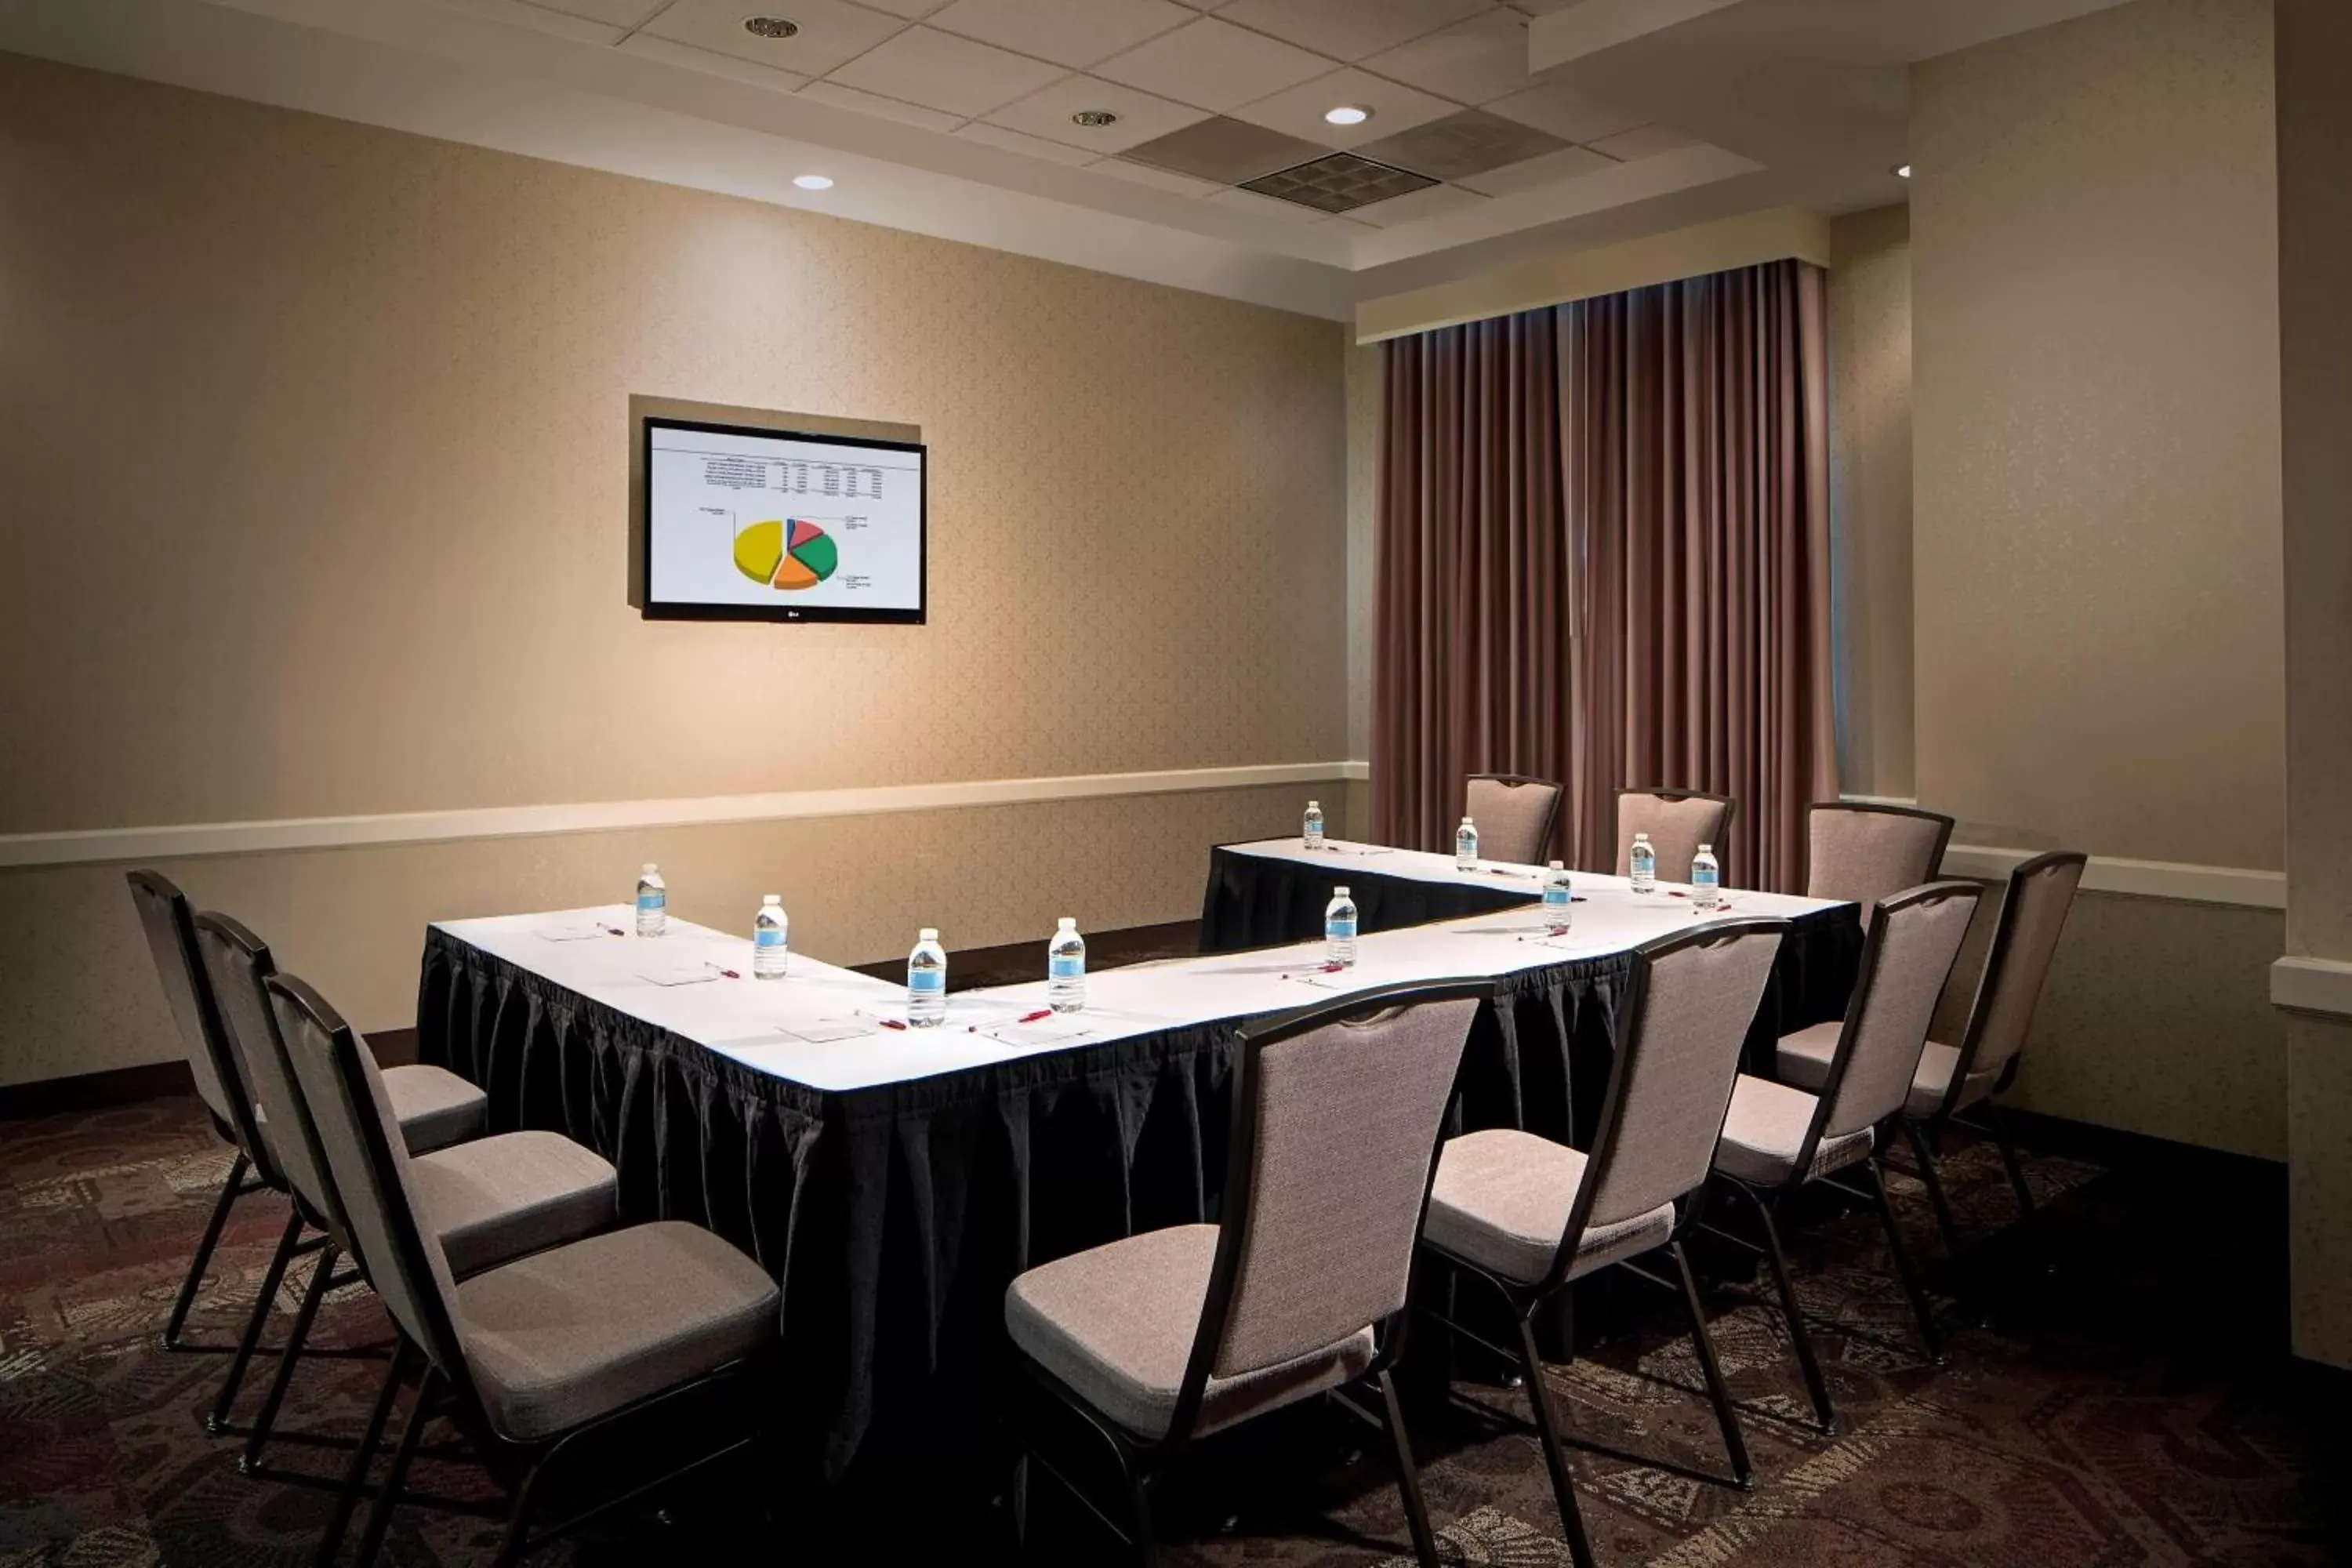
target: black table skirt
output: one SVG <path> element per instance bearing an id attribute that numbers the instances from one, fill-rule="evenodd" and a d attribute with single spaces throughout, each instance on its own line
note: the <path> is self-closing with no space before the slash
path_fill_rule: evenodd
<path id="1" fill-rule="evenodd" d="M 1224 1168 L 1234 1049 L 1242 1018 L 1225 1019 L 865 1090 L 824 1093 L 754 1070 L 597 1003 L 437 931 L 427 931 L 417 1012 L 419 1055 L 485 1088 L 494 1130 L 555 1129 L 600 1152 L 616 1164 L 625 1222 L 678 1217 L 706 1226 L 754 1255 L 781 1282 L 785 1377 L 777 1394 L 793 1484 L 834 1486 L 873 1466 L 914 1462 L 970 1473 L 992 1446 L 991 1382 L 1005 1363 L 1002 1306 L 1004 1287 L 1024 1268 L 1149 1228 L 1214 1219 Z M 1499 1006 L 1481 1012 L 1465 1059 L 1453 1123 L 1461 1130 L 1506 1125 L 1581 1142 L 1600 1107 L 1625 955 L 1553 965 L 1506 977 Z M 1803 918 L 1784 950 L 1751 1043 L 1842 1014 L 1862 940 L 1852 906 Z"/>
<path id="2" fill-rule="evenodd" d="M 1538 901 L 1536 889 L 1500 882 L 1492 889 L 1423 880 L 1370 870 L 1379 859 L 1332 852 L 1320 866 L 1220 847 L 1213 848 L 1202 916 L 1200 942 L 1202 952 L 1220 952 L 1316 941 L 1324 934 L 1324 913 L 1335 886 L 1346 886 L 1358 907 L 1360 933 L 1365 934 L 1528 907 Z"/>

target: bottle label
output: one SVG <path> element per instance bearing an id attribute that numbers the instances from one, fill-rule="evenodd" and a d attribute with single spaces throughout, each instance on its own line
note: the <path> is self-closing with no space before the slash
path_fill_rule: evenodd
<path id="1" fill-rule="evenodd" d="M 1567 885 L 1547 887 L 1544 890 L 1542 901 L 1547 909 L 1565 909 L 1571 903 L 1571 889 Z"/>
<path id="2" fill-rule="evenodd" d="M 1049 978 L 1055 980 L 1073 980 L 1082 977 L 1084 973 L 1084 958 L 1079 955 L 1052 955 L 1049 959 Z"/>
<path id="3" fill-rule="evenodd" d="M 1719 885 L 1719 874 L 1715 868 L 1701 867 L 1695 868 L 1693 875 L 1693 887 L 1713 889 Z"/>
<path id="4" fill-rule="evenodd" d="M 756 947 L 761 950 L 782 950 L 786 946 L 787 933 L 784 930 L 763 928 L 755 931 L 754 938 Z"/>
<path id="5" fill-rule="evenodd" d="M 636 909 L 641 912 L 652 912 L 663 910 L 666 904 L 666 892 L 661 889 L 640 889 L 636 896 Z"/>
<path id="6" fill-rule="evenodd" d="M 1327 939 L 1336 941 L 1345 940 L 1351 941 L 1357 937 L 1358 921 L 1354 916 L 1327 918 Z"/>
<path id="7" fill-rule="evenodd" d="M 926 995 L 934 994 L 944 994 L 945 969 L 936 968 L 926 970 L 909 970 L 908 986 L 910 993 Z"/>

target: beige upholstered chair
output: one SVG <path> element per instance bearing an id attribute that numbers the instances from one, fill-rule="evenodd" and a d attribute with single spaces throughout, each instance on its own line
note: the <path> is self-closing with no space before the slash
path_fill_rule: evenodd
<path id="1" fill-rule="evenodd" d="M 446 1409 L 475 1443 L 497 1477 L 514 1481 L 514 1500 L 499 1565 L 554 1534 L 755 1440 L 767 1385 L 750 1373 L 772 1354 L 778 1330 L 778 1289 L 758 1264 L 709 1231 L 677 1221 L 630 1226 L 551 1248 L 457 1281 L 446 1247 L 422 1218 L 422 1189 L 378 1068 L 364 1042 L 305 984 L 280 973 L 264 983 L 360 1262 L 401 1332 L 392 1371 L 362 1435 L 358 1464 L 374 1451 L 405 1375 L 421 1363 L 424 1374 L 360 1545 L 358 1568 L 373 1563 L 427 1420 Z M 529 1537 L 535 1492 L 551 1468 L 577 1458 L 625 1422 L 635 1428 L 625 1466 L 588 1510 Z"/>
<path id="2" fill-rule="evenodd" d="M 1906 807 L 1836 802 L 1816 804 L 1809 808 L 1808 897 L 1857 902 L 1866 928 L 1880 900 L 1935 879 L 1955 824 L 1949 816 Z"/>
<path id="3" fill-rule="evenodd" d="M 194 918 L 197 946 L 221 1022 L 255 1100 L 255 1118 L 302 1224 L 323 1238 L 267 1397 L 248 1433 L 239 1468 L 257 1471 L 319 1305 L 327 1292 L 361 1277 L 355 1270 L 335 1275 L 338 1261 L 352 1255 L 349 1230 L 311 1119 L 296 1085 L 268 995 L 266 981 L 277 969 L 268 947 L 239 922 L 214 911 Z M 459 1278 L 612 1226 L 616 1215 L 617 1177 L 608 1161 L 555 1132 L 520 1131 L 489 1136 L 417 1155 L 412 1163 L 424 1222 L 436 1233 Z"/>
<path id="4" fill-rule="evenodd" d="M 1518 1323 L 1518 1345 L 1486 1347 L 1518 1366 L 1537 1420 L 1572 1559 L 1588 1565 L 1592 1560 L 1532 1325 L 1541 1308 L 1574 1280 L 1613 1264 L 1672 1289 L 1629 1260 L 1663 1247 L 1673 1257 L 1697 1352 L 1738 1485 L 1751 1484 L 1753 1469 L 1716 1356 L 1679 1234 L 1693 1211 L 1681 1205 L 1706 1182 L 1743 1047 L 1788 926 L 1783 921 L 1746 919 L 1710 923 L 1637 948 L 1618 1048 L 1596 1139 L 1590 1154 L 1510 1129 L 1479 1131 L 1448 1141 L 1441 1153 L 1423 1241 L 1437 1257 L 1491 1283 L 1508 1302 Z M 1457 1333 L 1487 1343 L 1463 1325 L 1440 1317 Z"/>
<path id="5" fill-rule="evenodd" d="M 1737 811 L 1737 801 L 1730 797 L 1693 792 L 1644 787 L 1619 790 L 1616 798 L 1618 858 L 1616 874 L 1621 877 L 1631 875 L 1630 849 L 1635 833 L 1647 833 L 1656 857 L 1656 875 L 1663 881 L 1686 882 L 1698 846 L 1710 844 L 1720 863 L 1729 864 L 1728 837 Z"/>
<path id="6" fill-rule="evenodd" d="M 1975 883 L 1948 881 L 1920 886 L 1884 900 L 1864 947 L 1857 979 L 1843 1022 L 1834 1026 L 1828 1066 L 1814 1092 L 1745 1075 L 1738 1077 L 1714 1163 L 1718 1178 L 1751 1201 L 1762 1225 L 1764 1246 L 1814 1410 L 1825 1432 L 1835 1430 L 1831 1400 L 1788 1273 L 1779 1229 L 1793 1194 L 1820 1181 L 1874 1202 L 1887 1233 L 1892 1256 L 1931 1359 L 1941 1355 L 1932 1314 L 1912 1268 L 1882 1180 L 1874 1129 L 1900 1113 L 1916 1070 L 1935 1007 L 1959 951 L 1980 893 Z M 1866 1195 L 1830 1178 L 1851 1166 L 1868 1177 Z"/>
<path id="7" fill-rule="evenodd" d="M 1471 774 L 1465 785 L 1465 811 L 1477 826 L 1482 858 L 1512 864 L 1543 865 L 1549 857 L 1563 789 L 1557 782 L 1510 774 Z"/>
<path id="8" fill-rule="evenodd" d="M 1239 1048 L 1222 1222 L 1146 1232 L 1029 1269 L 1007 1289 L 1005 1321 L 1020 1363 L 1043 1398 L 1073 1411 L 1103 1437 L 1119 1461 L 1128 1497 L 1106 1508 L 1055 1463 L 1039 1438 L 1046 1425 L 1014 1413 L 1011 1424 L 1027 1456 L 1047 1465 L 1149 1563 L 1158 1561 L 1150 1493 L 1158 1475 L 1194 1440 L 1297 1401 L 1364 1382 L 1378 1387 L 1400 1471 L 1400 1489 L 1418 1560 L 1433 1564 L 1435 1548 L 1389 1370 L 1402 1348 L 1409 1274 L 1445 1107 L 1474 1016 L 1493 988 L 1484 981 L 1378 990 L 1243 1029 Z M 1028 1458 L 1016 1497 L 1025 1498 Z"/>

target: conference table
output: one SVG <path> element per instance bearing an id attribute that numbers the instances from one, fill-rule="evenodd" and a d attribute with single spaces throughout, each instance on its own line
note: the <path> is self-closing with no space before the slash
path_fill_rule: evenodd
<path id="1" fill-rule="evenodd" d="M 1199 946 L 1204 953 L 1313 940 L 1323 931 L 1323 914 L 1335 886 L 1346 886 L 1359 910 L 1360 932 L 1376 932 L 1522 907 L 1540 895 L 1540 868 L 1488 861 L 1465 872 L 1450 856 L 1334 839 L 1310 851 L 1297 837 L 1213 847 L 1202 909 Z"/>
<path id="2" fill-rule="evenodd" d="M 1234 1048 L 1244 1023 L 1392 983 L 1492 976 L 1499 997 L 1475 1022 L 1449 1119 L 1455 1131 L 1506 1125 L 1575 1142 L 1589 1134 L 1605 1084 L 1616 1005 L 1635 945 L 1705 918 L 1674 888 L 1637 896 L 1619 879 L 1579 875 L 1570 930 L 1556 933 L 1530 902 L 1363 936 L 1354 968 L 1326 973 L 1319 941 L 1143 964 L 1091 973 L 1083 1013 L 1045 1016 L 1044 981 L 953 994 L 942 1026 L 904 1029 L 904 987 L 794 953 L 785 980 L 753 981 L 749 940 L 672 919 L 662 938 L 637 939 L 628 906 L 435 922 L 426 931 L 418 1005 L 419 1055 L 486 1089 L 494 1130 L 555 1129 L 615 1163 L 625 1222 L 681 1217 L 708 1226 L 751 1254 L 780 1280 L 789 1479 L 818 1488 L 894 1461 L 949 1465 L 991 1442 L 992 1383 L 1005 1364 L 1002 1294 L 1024 1268 L 1159 1226 L 1214 1220 L 1223 1184 Z M 1842 1014 L 1862 939 L 1854 905 L 1735 890 L 1724 914 L 1780 916 L 1793 922 L 1750 1043 Z M 1406 879 L 1427 867 L 1401 859 L 1388 870 Z"/>

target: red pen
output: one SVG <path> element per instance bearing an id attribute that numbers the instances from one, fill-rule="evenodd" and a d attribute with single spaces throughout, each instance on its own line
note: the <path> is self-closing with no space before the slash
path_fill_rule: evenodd
<path id="1" fill-rule="evenodd" d="M 903 1030 L 908 1027 L 907 1024 L 898 1020 L 884 1018 L 876 1020 L 881 1026 L 896 1030 Z"/>

